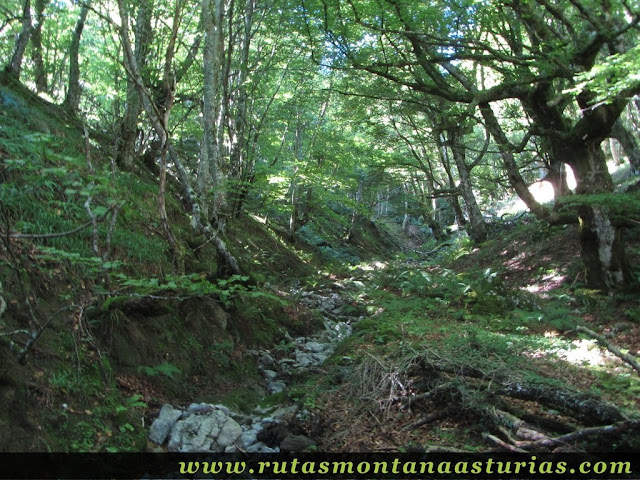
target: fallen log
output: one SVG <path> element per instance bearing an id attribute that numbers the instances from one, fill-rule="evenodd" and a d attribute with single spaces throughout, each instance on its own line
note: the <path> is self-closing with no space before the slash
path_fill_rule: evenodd
<path id="1" fill-rule="evenodd" d="M 624 353 L 618 348 L 608 341 L 606 338 L 587 328 L 582 326 L 577 326 L 576 329 L 577 331 L 585 334 L 594 339 L 601 345 L 616 356 L 628 364 L 640 374 L 640 364 L 632 355 Z"/>
<path id="2" fill-rule="evenodd" d="M 614 406 L 599 400 L 587 394 L 572 392 L 555 388 L 523 383 L 512 383 L 510 384 L 502 384 L 496 393 L 500 395 L 506 395 L 525 400 L 532 400 L 581 419 L 585 423 L 589 425 L 612 424 L 626 420 L 620 411 Z"/>

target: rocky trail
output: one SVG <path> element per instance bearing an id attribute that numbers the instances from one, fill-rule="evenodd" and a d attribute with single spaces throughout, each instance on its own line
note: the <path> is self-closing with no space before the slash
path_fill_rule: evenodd
<path id="1" fill-rule="evenodd" d="M 296 405 L 277 405 L 269 407 L 258 407 L 250 414 L 237 413 L 222 404 L 192 403 L 185 407 L 164 404 L 150 428 L 148 437 L 159 451 L 182 452 L 226 452 L 271 453 L 283 451 L 302 451 L 315 445 L 314 440 L 306 436 L 298 425 L 308 420 L 310 413 Z M 266 350 L 249 350 L 245 353 L 254 358 L 263 377 L 265 390 L 271 395 L 283 392 L 292 382 L 304 379 L 305 375 L 316 371 L 334 352 L 339 343 L 352 333 L 352 324 L 362 319 L 362 315 L 354 316 L 347 314 L 345 307 L 348 302 L 346 291 L 363 286 L 361 282 L 352 279 L 347 281 L 335 282 L 328 288 L 315 292 L 302 289 L 291 291 L 305 307 L 323 314 L 324 329 L 308 337 L 288 338 L 290 347 L 287 354 Z M 344 357 L 340 360 L 346 364 L 350 362 L 350 357 Z"/>

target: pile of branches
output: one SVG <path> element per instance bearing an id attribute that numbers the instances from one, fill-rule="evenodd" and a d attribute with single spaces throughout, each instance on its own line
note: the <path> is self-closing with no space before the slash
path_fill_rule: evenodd
<path id="1" fill-rule="evenodd" d="M 384 360 L 372 356 L 358 368 L 353 379 L 353 393 L 363 400 L 376 402 L 382 410 L 391 415 L 398 411 L 412 411 L 412 421 L 417 414 L 420 418 L 403 427 L 409 431 L 446 419 L 481 427 L 488 451 L 537 452 L 559 452 L 582 451 L 606 437 L 609 447 L 614 440 L 624 449 L 629 447 L 628 441 L 640 435 L 640 420 L 628 418 L 620 409 L 591 395 L 557 386 L 552 382 L 544 382 L 540 376 L 534 381 L 493 359 L 476 364 L 466 359 L 466 364 L 459 360 L 445 359 L 435 351 L 426 350 L 400 359 Z"/>

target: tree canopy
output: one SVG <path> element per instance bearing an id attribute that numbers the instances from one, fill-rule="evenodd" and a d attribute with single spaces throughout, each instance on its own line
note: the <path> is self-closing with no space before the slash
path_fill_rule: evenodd
<path id="1" fill-rule="evenodd" d="M 167 178 L 177 178 L 194 228 L 215 243 L 221 263 L 233 274 L 242 271 L 223 243 L 227 224 L 244 211 L 270 217 L 286 227 L 291 242 L 316 209 L 339 204 L 354 222 L 359 216 L 391 215 L 424 223 L 437 238 L 445 238 L 447 224 L 457 223 L 479 244 L 488 238 L 487 224 L 501 200 L 515 192 L 536 216 L 550 223 L 579 223 L 582 254 L 589 285 L 606 290 L 624 289 L 635 283 L 623 247 L 624 218 L 613 214 L 608 201 L 586 201 L 593 195 L 616 194 L 608 168 L 607 138 L 617 138 L 633 171 L 640 170 L 637 132 L 640 88 L 638 41 L 639 5 L 634 1 L 568 0 L 560 2 L 514 0 L 495 2 L 469 0 L 416 2 L 401 0 L 201 1 L 132 0 L 53 3 L 11 0 L 2 10 L 2 55 L 6 74 L 67 109 L 70 115 L 114 138 L 116 167 L 125 171 L 145 166 L 158 173 L 160 198 L 165 196 Z M 537 201 L 529 186 L 542 178 L 552 184 L 556 202 Z M 158 215 L 179 269 L 180 256 L 161 200 Z M 574 191 L 569 188 L 566 176 L 569 169 L 577 179 Z M 569 194 L 586 200 L 559 202 Z"/>

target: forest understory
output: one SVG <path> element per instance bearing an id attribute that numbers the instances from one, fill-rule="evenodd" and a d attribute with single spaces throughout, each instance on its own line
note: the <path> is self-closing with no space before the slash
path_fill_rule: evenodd
<path id="1" fill-rule="evenodd" d="M 279 421 L 259 448 L 343 452 L 627 452 L 640 450 L 640 53 L 640 9 L 635 1 L 412 2 L 406 1 L 164 1 L 58 2 L 9 0 L 0 9 L 0 440 L 0 451 L 140 452 L 179 449 L 181 440 L 151 442 L 149 434 L 161 411 L 185 420 L 189 414 L 246 421 L 233 427 L 257 445 L 260 432 L 252 427 L 279 412 Z M 210 448 L 247 449 L 228 436 Z"/>

